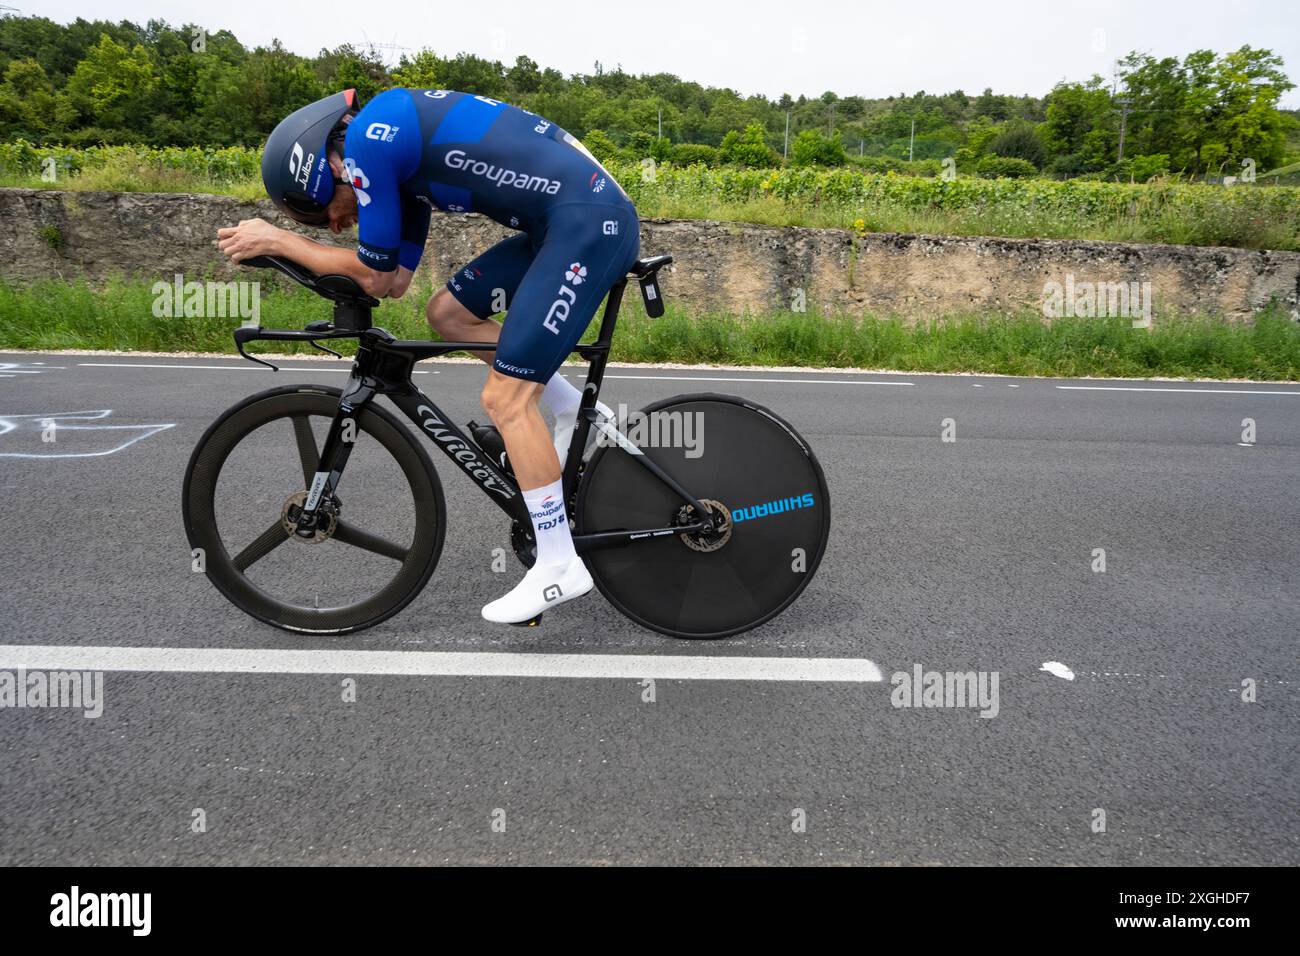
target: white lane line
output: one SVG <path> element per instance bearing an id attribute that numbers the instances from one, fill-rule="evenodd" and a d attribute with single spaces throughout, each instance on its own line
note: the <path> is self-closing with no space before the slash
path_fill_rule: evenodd
<path id="1" fill-rule="evenodd" d="M 534 653 L 168 648 L 40 645 L 0 645 L 0 669 L 120 671 L 211 673 L 340 674 L 509 677 L 848 682 L 881 682 L 881 670 L 868 659 L 594 654 L 542 654 Z"/>
<path id="2" fill-rule="evenodd" d="M 1122 391 L 1129 392 L 1160 392 L 1206 394 L 1280 395 L 1300 396 L 1300 391 L 1275 391 L 1236 389 L 1161 388 L 1143 387 L 1095 386 L 1066 386 L 1056 385 L 1056 389 L 1065 390 Z"/>
<path id="3" fill-rule="evenodd" d="M 632 379 L 679 381 L 742 382 L 755 383 L 810 384 L 845 385 L 882 385 L 911 386 L 916 383 L 905 381 L 826 380 L 725 377 L 683 376 L 637 375 L 607 374 L 603 378 L 610 379 Z"/>
<path id="4" fill-rule="evenodd" d="M 126 363 L 77 363 L 83 367 L 110 367 L 197 370 L 218 370 L 265 371 L 264 367 L 251 364 L 236 366 L 196 365 Z M 347 373 L 351 370 L 350 364 L 348 367 L 328 367 L 320 368 L 280 366 L 279 371 Z M 427 371 L 418 370 L 412 374 L 431 374 Z"/>

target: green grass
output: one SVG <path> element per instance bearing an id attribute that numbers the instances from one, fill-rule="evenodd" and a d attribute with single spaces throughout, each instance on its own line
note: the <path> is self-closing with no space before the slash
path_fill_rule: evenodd
<path id="1" fill-rule="evenodd" d="M 1128 319 L 1058 319 L 1049 324 L 1037 315 L 955 315 L 911 325 L 896 317 L 862 317 L 788 312 L 749 316 L 672 308 L 660 319 L 648 319 L 636 297 L 628 295 L 615 339 L 615 361 L 856 368 L 1049 376 L 1182 377 L 1300 380 L 1300 326 L 1281 307 L 1263 312 L 1251 323 L 1230 323 L 1207 317 L 1157 317 L 1151 330 L 1134 329 Z M 0 284 L 0 348 L 34 350 L 83 349 L 233 353 L 231 332 L 241 321 L 236 318 L 156 318 L 153 313 L 155 295 L 148 281 L 119 279 L 95 288 L 83 282 L 40 281 L 27 285 Z M 264 286 L 259 315 L 264 327 L 296 328 L 330 315 L 328 303 L 304 290 Z M 403 299 L 386 303 L 375 312 L 377 323 L 402 338 L 429 338 L 423 312 L 432 284 L 424 278 Z M 311 352 L 310 347 L 265 343 L 261 350 Z"/>

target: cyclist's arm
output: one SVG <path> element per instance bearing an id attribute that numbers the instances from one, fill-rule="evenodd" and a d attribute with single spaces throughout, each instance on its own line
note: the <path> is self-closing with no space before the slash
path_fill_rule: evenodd
<path id="1" fill-rule="evenodd" d="M 390 292 L 390 296 L 397 297 L 405 292 L 421 260 L 429 231 L 432 207 L 403 194 L 401 205 L 402 222 L 398 258 L 398 277 L 394 283 L 394 288 L 401 290 Z"/>
<path id="2" fill-rule="evenodd" d="M 357 252 L 349 248 L 320 244 L 298 234 L 282 230 L 275 240 L 272 254 L 298 263 L 317 274 L 341 274 L 354 278 L 366 293 L 377 298 L 389 297 L 394 298 L 400 297 L 410 285 L 413 270 L 401 266 L 391 271 L 376 270 L 359 261 Z"/>
<path id="3" fill-rule="evenodd" d="M 358 204 L 357 215 L 358 242 L 356 265 L 369 274 L 361 285 L 374 295 L 401 296 L 409 286 L 412 272 L 418 264 L 428 226 L 427 210 L 403 195 L 401 185 L 417 171 L 421 155 L 421 141 L 419 129 L 406 94 L 402 93 L 389 105 L 396 111 L 388 123 L 373 122 L 363 130 L 359 123 L 349 124 L 344 151 L 347 177 L 352 181 Z"/>

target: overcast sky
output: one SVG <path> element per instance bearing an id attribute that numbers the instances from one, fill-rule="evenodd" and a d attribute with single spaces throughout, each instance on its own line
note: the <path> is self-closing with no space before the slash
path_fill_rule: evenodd
<path id="1" fill-rule="evenodd" d="M 1081 80 L 1097 73 L 1110 77 L 1115 58 L 1136 49 L 1158 56 L 1182 56 L 1196 48 L 1225 52 L 1247 44 L 1281 54 L 1292 82 L 1300 82 L 1300 3 L 1295 0 L 1037 0 L 925 0 L 911 2 L 801 0 L 711 3 L 681 0 L 607 0 L 603 3 L 548 3 L 541 0 L 321 0 L 317 2 L 250 0 L 5 0 L 6 4 L 65 23 L 77 17 L 144 22 L 151 18 L 231 30 L 246 46 L 264 45 L 275 38 L 302 55 L 347 42 L 389 43 L 446 54 L 465 51 L 511 63 L 519 53 L 566 73 L 591 72 L 596 61 L 634 73 L 669 72 L 706 85 L 727 86 L 746 94 L 818 96 L 824 91 L 872 97 L 901 93 L 993 90 L 1002 93 L 1043 95 L 1060 79 Z M 1300 109 L 1300 90 L 1287 93 L 1282 105 Z"/>

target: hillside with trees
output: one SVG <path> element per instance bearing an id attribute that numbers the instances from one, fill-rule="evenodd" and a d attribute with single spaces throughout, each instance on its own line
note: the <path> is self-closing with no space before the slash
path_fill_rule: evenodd
<path id="1" fill-rule="evenodd" d="M 1277 104 L 1292 87 L 1280 56 L 1251 46 L 1223 54 L 1197 50 L 1177 60 L 1134 53 L 1121 60 L 1115 81 L 1095 77 L 1059 84 L 1039 97 L 957 91 L 870 98 L 827 91 L 819 97 L 765 97 L 702 85 L 670 74 L 633 75 L 597 62 L 591 73 L 566 76 L 523 55 L 509 65 L 465 53 L 407 52 L 392 66 L 374 50 L 348 44 L 304 58 L 278 44 L 249 49 L 227 30 L 203 33 L 198 26 L 77 20 L 65 25 L 41 17 L 0 18 L 0 140 L 52 145 L 259 146 L 275 123 L 292 110 L 333 90 L 355 86 L 364 98 L 393 85 L 451 88 L 506 100 L 545 116 L 579 136 L 603 159 L 766 169 L 788 164 L 936 175 L 949 157 L 964 175 L 1145 180 L 1164 173 L 1198 177 L 1239 173 L 1246 162 L 1260 173 L 1300 162 L 1300 120 Z"/>

